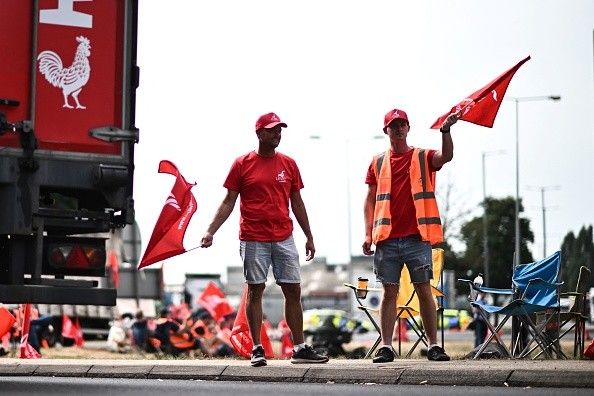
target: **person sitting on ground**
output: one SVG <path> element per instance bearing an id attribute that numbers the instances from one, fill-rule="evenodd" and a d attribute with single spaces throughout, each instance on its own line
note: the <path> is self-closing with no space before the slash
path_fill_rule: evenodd
<path id="1" fill-rule="evenodd" d="M 161 352 L 162 352 L 176 356 L 183 352 L 189 352 L 190 356 L 193 356 L 195 350 L 199 350 L 201 347 L 200 343 L 192 336 L 191 329 L 183 320 L 181 324 L 176 320 L 172 319 L 168 309 L 163 309 L 158 320 L 153 335 L 159 340 Z"/>
<path id="2" fill-rule="evenodd" d="M 127 353 L 130 349 L 130 340 L 129 335 L 123 320 L 122 315 L 112 322 L 108 335 L 107 342 L 107 349 L 113 352 L 123 353 Z"/>
<path id="3" fill-rule="evenodd" d="M 169 337 L 171 333 L 176 333 L 180 330 L 180 325 L 175 321 L 170 318 L 170 312 L 167 308 L 161 309 L 160 316 L 156 322 L 156 326 L 154 331 L 154 335 L 159 341 L 161 350 L 166 353 L 174 353 L 173 347 L 170 341 L 170 337 Z"/>
<path id="4" fill-rule="evenodd" d="M 479 314 L 479 309 L 473 306 L 472 308 L 473 314 L 472 327 L 474 331 L 474 346 L 475 348 L 483 344 L 486 338 L 487 334 L 488 327 L 486 322 L 484 318 Z M 479 292 L 476 298 L 475 302 L 481 302 L 485 300 L 485 293 Z"/>
<path id="5" fill-rule="evenodd" d="M 228 328 L 221 329 L 212 318 L 208 319 L 204 319 L 201 326 L 197 326 L 194 330 L 200 342 L 201 349 L 204 354 L 211 357 L 227 357 L 236 356 L 230 341 L 230 332 Z"/>
<path id="6" fill-rule="evenodd" d="M 135 320 L 131 327 L 132 341 L 133 345 L 143 351 L 147 351 L 147 346 L 149 333 L 148 324 L 142 310 L 138 310 L 135 315 Z"/>

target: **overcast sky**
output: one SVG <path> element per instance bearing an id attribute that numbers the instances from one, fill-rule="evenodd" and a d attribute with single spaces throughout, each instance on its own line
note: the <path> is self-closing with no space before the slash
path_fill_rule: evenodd
<path id="1" fill-rule="evenodd" d="M 174 180 L 172 176 L 157 173 L 159 160 L 168 159 L 175 163 L 188 180 L 198 182 L 193 190 L 199 206 L 186 235 L 185 248 L 196 247 L 225 194 L 222 184 L 234 159 L 258 146 L 253 124 L 259 115 L 274 110 L 286 124 L 279 150 L 297 160 L 306 186 L 302 193 L 310 218 L 318 255 L 333 263 L 348 262 L 349 229 L 351 253 L 360 254 L 364 234 L 362 210 L 366 189 L 363 179 L 372 156 L 388 147 L 388 139 L 382 134 L 383 115 L 394 106 L 408 112 L 411 125 L 409 145 L 440 149 L 440 133 L 429 129 L 434 120 L 464 98 L 530 54 L 533 58 L 518 70 L 505 96 L 561 95 L 561 101 L 524 102 L 519 105 L 520 193 L 536 239 L 530 250 L 539 259 L 543 250 L 541 194 L 533 188 L 559 186 L 546 193 L 547 253 L 558 249 L 566 233 L 594 223 L 594 132 L 593 32 L 594 28 L 594 0 L 398 1 L 304 0 L 300 1 L 220 0 L 215 1 L 175 0 L 168 2 L 142 1 L 139 5 L 138 60 L 141 71 L 136 123 L 142 134 L 136 149 L 135 199 L 137 216 L 144 248 Z M 505 153 L 486 157 L 486 194 L 499 198 L 515 195 L 515 103 L 505 101 L 491 130 L 461 121 L 453 127 L 454 159 L 438 173 L 438 187 L 453 184 L 458 209 L 471 209 L 473 215 L 481 215 L 482 186 L 481 153 L 502 149 Z M 215 236 L 212 248 L 195 250 L 164 262 L 166 284 L 182 283 L 186 272 L 225 274 L 227 265 L 240 265 L 238 237 L 239 205 Z M 295 221 L 295 236 L 302 259 L 305 255 L 303 234 Z"/>

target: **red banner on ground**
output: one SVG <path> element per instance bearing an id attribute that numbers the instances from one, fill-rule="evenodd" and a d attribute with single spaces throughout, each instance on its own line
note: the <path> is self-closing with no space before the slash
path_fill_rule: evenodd
<path id="1" fill-rule="evenodd" d="M 242 295 L 236 318 L 231 333 L 230 341 L 238 355 L 248 359 L 250 358 L 253 347 L 253 342 L 251 337 L 247 320 L 246 312 L 247 294 L 248 289 L 245 285 Z M 262 326 L 260 333 L 261 343 L 264 349 L 266 357 L 273 358 L 274 354 L 271 342 L 264 326 Z"/>

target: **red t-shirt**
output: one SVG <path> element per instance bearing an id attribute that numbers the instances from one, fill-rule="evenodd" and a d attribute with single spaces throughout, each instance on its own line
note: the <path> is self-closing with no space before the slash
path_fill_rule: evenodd
<path id="1" fill-rule="evenodd" d="M 223 187 L 240 193 L 240 232 L 239 239 L 245 241 L 276 242 L 284 240 L 292 234 L 293 230 L 292 220 L 289 216 L 289 198 L 291 192 L 298 191 L 304 187 L 299 170 L 295 161 L 291 158 L 281 153 L 276 153 L 271 157 L 262 157 L 254 151 L 235 159 Z"/>
<path id="2" fill-rule="evenodd" d="M 390 207 L 392 228 L 388 238 L 395 238 L 413 235 L 420 235 L 417 224 L 415 209 L 413 200 L 409 174 L 413 151 L 412 149 L 404 153 L 396 153 L 390 150 L 391 180 L 391 196 Z M 377 185 L 377 181 L 373 169 L 373 159 L 368 169 L 365 183 L 369 185 Z M 431 164 L 435 150 L 428 150 L 429 169 L 432 171 L 438 171 Z"/>

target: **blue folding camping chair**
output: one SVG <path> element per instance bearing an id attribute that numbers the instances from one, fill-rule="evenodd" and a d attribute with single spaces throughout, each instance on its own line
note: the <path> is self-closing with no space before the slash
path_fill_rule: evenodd
<path id="1" fill-rule="evenodd" d="M 478 312 L 485 320 L 491 334 L 478 350 L 473 359 L 478 359 L 492 339 L 503 348 L 509 357 L 527 357 L 536 348 L 530 348 L 534 342 L 548 358 L 552 358 L 551 350 L 558 356 L 564 356 L 559 347 L 551 344 L 543 330 L 556 316 L 558 321 L 560 308 L 559 299 L 559 289 L 562 283 L 558 283 L 560 272 L 561 255 L 559 251 L 548 257 L 532 263 L 515 266 L 512 277 L 512 289 L 500 289 L 475 286 L 470 280 L 459 280 L 466 283 L 474 290 L 486 293 L 505 295 L 510 295 L 513 300 L 504 306 L 489 305 L 484 301 L 471 301 L 472 306 L 478 308 Z M 522 350 L 515 350 L 516 346 L 522 344 L 518 342 L 512 342 L 513 347 L 511 353 L 500 337 L 499 332 L 510 318 L 517 318 L 527 331 L 530 338 Z M 502 320 L 495 328 L 488 320 L 488 314 L 495 314 L 504 315 Z M 532 316 L 538 313 L 545 317 L 541 323 L 536 324 Z"/>

